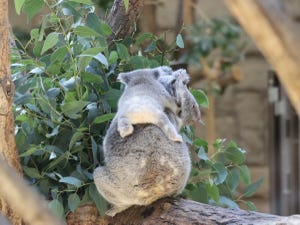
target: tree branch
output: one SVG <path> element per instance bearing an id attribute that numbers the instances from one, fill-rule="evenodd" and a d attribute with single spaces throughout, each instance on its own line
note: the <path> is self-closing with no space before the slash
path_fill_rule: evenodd
<path id="1" fill-rule="evenodd" d="M 162 224 L 183 225 L 181 224 L 190 225 L 197 225 L 201 224 L 206 225 L 224 225 L 228 224 L 233 225 L 251 224 L 260 225 L 291 224 L 300 224 L 300 216 L 283 217 L 274 215 L 242 210 L 236 210 L 208 205 L 196 202 L 190 200 L 180 199 L 165 198 L 159 200 L 148 206 L 143 207 L 135 206 L 128 209 L 112 218 L 110 217 L 101 218 L 98 214 L 96 209 L 91 205 L 87 205 L 80 208 L 70 215 L 71 220 L 68 219 L 69 225 L 78 224 L 86 224 L 87 220 L 81 220 L 86 217 L 87 212 L 92 215 L 89 216 L 89 224 L 106 225 L 110 224 L 119 225 L 147 225 Z"/>
<path id="2" fill-rule="evenodd" d="M 0 192 L 1 196 L 20 216 L 31 225 L 62 225 L 62 223 L 56 218 L 52 214 L 48 208 L 45 200 L 41 198 L 41 196 L 36 193 L 25 183 L 20 175 L 11 167 L 0 156 L 0 181 L 1 183 L 0 188 Z M 13 220 L 12 222 L 14 225 L 16 224 Z"/>
<path id="3" fill-rule="evenodd" d="M 115 0 L 108 17 L 107 20 L 108 25 L 110 26 L 113 32 L 113 34 L 108 37 L 107 41 L 110 43 L 114 40 L 122 39 L 128 35 L 130 35 L 136 28 L 136 22 L 143 8 L 144 4 L 144 0 L 129 0 L 129 6 L 127 12 L 124 4 L 124 0 Z"/>

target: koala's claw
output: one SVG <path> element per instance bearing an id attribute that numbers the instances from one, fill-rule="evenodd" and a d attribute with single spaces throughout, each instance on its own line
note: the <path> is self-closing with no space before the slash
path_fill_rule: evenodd
<path id="1" fill-rule="evenodd" d="M 131 134 L 132 134 L 134 129 L 132 125 L 130 125 L 125 127 L 119 128 L 120 137 L 121 136 L 123 138 Z"/>
<path id="2" fill-rule="evenodd" d="M 129 207 L 127 206 L 122 207 L 118 207 L 114 206 L 114 207 L 105 212 L 106 215 L 112 217 L 113 217 L 117 214 L 123 211 Z"/>
<path id="3" fill-rule="evenodd" d="M 176 142 L 182 143 L 183 141 L 182 136 L 177 134 L 174 136 L 169 136 L 169 139 Z"/>

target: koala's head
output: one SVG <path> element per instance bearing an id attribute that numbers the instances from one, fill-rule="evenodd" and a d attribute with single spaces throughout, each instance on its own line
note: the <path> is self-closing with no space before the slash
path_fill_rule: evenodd
<path id="1" fill-rule="evenodd" d="M 181 106 L 181 110 L 179 115 L 177 115 L 181 118 L 184 125 L 191 124 L 195 122 L 201 121 L 201 115 L 198 104 L 194 97 L 189 90 L 187 86 L 189 82 L 190 78 L 186 70 L 184 69 L 178 69 L 180 70 L 173 71 L 172 74 L 169 73 L 165 73 L 159 77 L 159 82 L 163 84 L 166 89 L 170 94 L 176 98 L 177 104 Z"/>
<path id="2" fill-rule="evenodd" d="M 141 84 L 149 82 L 152 82 L 159 79 L 160 74 L 158 69 L 139 69 L 129 72 L 121 73 L 119 74 L 117 79 L 121 82 L 127 86 L 132 86 Z"/>

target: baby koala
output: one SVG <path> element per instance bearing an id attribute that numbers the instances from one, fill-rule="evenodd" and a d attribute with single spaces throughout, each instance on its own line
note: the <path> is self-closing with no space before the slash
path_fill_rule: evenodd
<path id="1" fill-rule="evenodd" d="M 195 99 L 189 90 L 187 86 L 189 82 L 189 75 L 185 69 L 180 69 L 173 71 L 171 76 L 167 71 L 168 67 L 164 68 L 165 73 L 159 78 L 159 82 L 163 84 L 163 85 L 170 94 L 175 97 L 177 102 L 180 103 L 180 110 L 177 116 L 177 123 L 180 128 L 183 125 L 189 125 L 196 122 L 201 122 L 201 113 L 199 109 L 199 106 Z"/>
<path id="2" fill-rule="evenodd" d="M 138 124 L 143 124 L 147 123 L 156 125 L 161 128 L 168 138 L 173 141 L 179 142 L 183 141 L 181 136 L 177 131 L 175 126 L 170 121 L 164 112 L 166 109 L 171 111 L 172 113 L 177 114 L 179 110 L 176 100 L 158 80 L 162 71 L 158 68 L 156 69 L 143 69 L 125 73 L 120 73 L 118 77 L 119 80 L 126 85 L 124 92 L 120 98 L 118 104 L 118 111 L 116 116 L 117 120 L 118 131 L 123 138 L 133 133 L 134 128 L 133 125 Z"/>

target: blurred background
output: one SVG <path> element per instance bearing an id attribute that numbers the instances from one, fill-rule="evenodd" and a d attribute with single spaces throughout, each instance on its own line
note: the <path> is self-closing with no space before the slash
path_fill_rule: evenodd
<path id="1" fill-rule="evenodd" d="M 210 101 L 210 109 L 201 109 L 205 125 L 198 125 L 197 130 L 198 136 L 202 137 L 210 142 L 216 138 L 224 138 L 235 141 L 238 145 L 247 150 L 247 162 L 254 180 L 263 177 L 264 181 L 262 186 L 251 199 L 256 205 L 259 211 L 283 215 L 287 215 L 300 213 L 300 187 L 299 170 L 300 148 L 299 119 L 273 69 L 250 38 L 236 22 L 223 1 L 215 0 L 146 0 L 137 29 L 144 32 L 151 32 L 164 37 L 166 43 L 174 41 L 178 33 L 181 32 L 186 46 L 174 55 L 174 67 L 186 67 L 191 75 L 191 81 L 190 85 L 194 88 L 201 88 L 206 91 Z M 33 28 L 41 24 L 41 14 L 36 15 L 29 24 L 25 15 L 16 15 L 13 1 L 9 1 L 10 5 L 10 22 L 14 32 L 19 38 L 25 40 L 31 36 L 27 33 Z M 300 0 L 289 0 L 282 3 L 282 9 L 300 26 Z M 103 17 L 112 4 L 112 1 L 99 1 L 98 14 Z M 217 43 L 217 47 L 212 44 L 212 40 Z"/>

